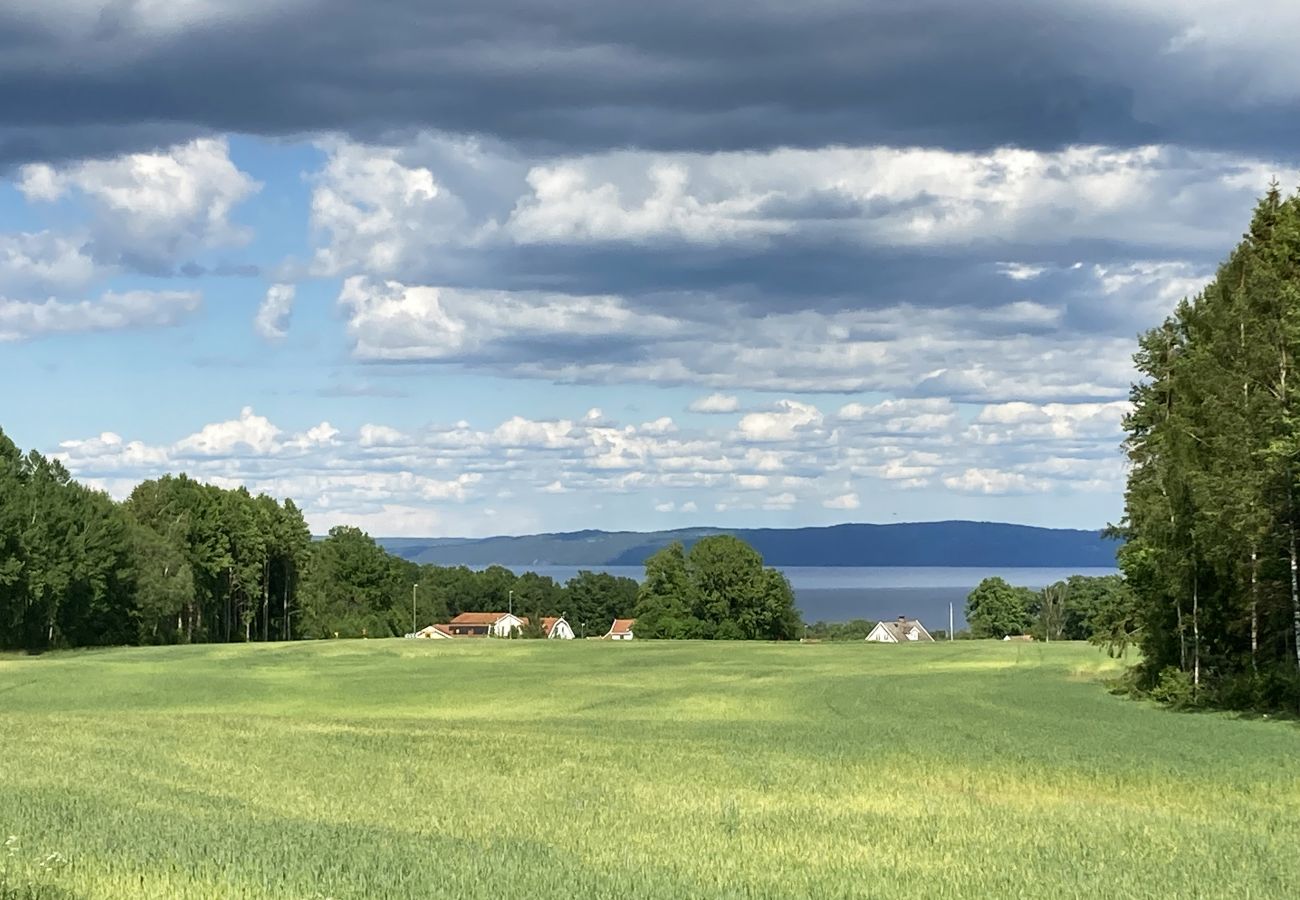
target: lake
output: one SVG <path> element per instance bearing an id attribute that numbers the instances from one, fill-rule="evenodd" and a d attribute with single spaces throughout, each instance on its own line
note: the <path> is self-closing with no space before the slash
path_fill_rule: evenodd
<path id="1" fill-rule="evenodd" d="M 1073 575 L 1100 576 L 1116 574 L 1115 568 L 1075 568 L 883 567 L 778 567 L 787 575 L 794 589 L 798 605 L 806 621 L 845 621 L 857 618 L 879 620 L 903 615 L 919 619 L 930 629 L 947 629 L 950 602 L 958 629 L 965 626 L 964 609 L 966 596 L 983 578 L 998 576 L 1012 584 L 1037 589 Z M 533 571 L 564 583 L 583 569 L 642 580 L 643 568 L 635 566 L 551 566 L 529 567 L 511 566 L 518 573 Z"/>

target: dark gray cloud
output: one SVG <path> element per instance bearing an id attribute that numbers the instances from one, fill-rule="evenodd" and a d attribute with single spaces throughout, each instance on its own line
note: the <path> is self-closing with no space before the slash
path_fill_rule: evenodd
<path id="1" fill-rule="evenodd" d="M 632 146 L 660 149 L 726 149 L 873 143 L 971 149 L 1010 144 L 1044 149 L 1081 142 L 1129 145 L 1154 141 L 1291 156 L 1300 136 L 1300 102 L 1275 63 L 1277 14 L 1233 30 L 1232 43 L 1220 44 L 1214 22 L 1197 32 L 1199 4 L 1026 3 L 1022 0 L 887 2 L 665 2 L 650 4 L 505 0 L 370 0 L 306 0 L 276 4 L 224 3 L 215 19 L 199 4 L 148 5 L 16 0 L 0 12 L 0 163 L 106 153 L 212 131 L 280 135 L 333 129 L 363 140 L 419 127 L 487 135 L 550 153 Z"/>

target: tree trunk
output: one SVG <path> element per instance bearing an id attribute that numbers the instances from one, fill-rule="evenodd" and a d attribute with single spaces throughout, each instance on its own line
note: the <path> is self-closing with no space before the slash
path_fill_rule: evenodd
<path id="1" fill-rule="evenodd" d="M 1298 567 L 1296 537 L 1294 522 L 1289 525 L 1289 560 L 1291 600 L 1293 616 L 1293 635 L 1295 642 L 1295 648 L 1297 665 L 1300 669 L 1300 575 L 1298 575 Z"/>
<path id="2" fill-rule="evenodd" d="M 1258 566 L 1257 551 L 1251 550 L 1251 596 L 1250 613 L 1251 621 L 1250 625 L 1251 631 L 1250 639 L 1251 643 L 1251 660 L 1252 672 L 1257 672 L 1258 628 Z"/>
<path id="3" fill-rule="evenodd" d="M 225 641 L 230 644 L 233 631 L 234 605 L 234 589 L 233 566 L 228 566 L 228 585 L 226 605 L 225 628 Z"/>
<path id="4" fill-rule="evenodd" d="M 1194 657 L 1193 670 L 1193 689 L 1194 696 L 1198 693 L 1200 680 L 1200 646 L 1199 623 L 1199 602 L 1198 579 L 1195 574 L 1194 567 L 1193 584 L 1193 614 L 1192 614 L 1194 645 L 1193 653 Z"/>
<path id="5" fill-rule="evenodd" d="M 282 640 L 291 640 L 291 634 L 289 608 L 289 566 L 287 558 L 284 564 L 283 601 L 284 632 L 282 636 Z"/>
<path id="6" fill-rule="evenodd" d="M 263 590 L 262 607 L 262 638 L 263 642 L 269 641 L 269 583 L 270 561 L 269 556 L 264 560 L 263 582 L 262 586 Z"/>
<path id="7" fill-rule="evenodd" d="M 1180 668 L 1183 672 L 1188 670 L 1187 659 L 1186 637 L 1183 619 L 1183 613 L 1181 605 L 1181 599 L 1176 600 L 1177 624 L 1177 628 L 1179 636 L 1180 654 Z"/>

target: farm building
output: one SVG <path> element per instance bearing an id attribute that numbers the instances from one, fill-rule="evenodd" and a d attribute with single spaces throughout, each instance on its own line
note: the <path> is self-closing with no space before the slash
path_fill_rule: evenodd
<path id="1" fill-rule="evenodd" d="M 450 630 L 450 626 L 446 624 L 438 623 L 429 626 L 415 633 L 413 637 L 423 639 L 447 639 L 453 636 Z"/>
<path id="2" fill-rule="evenodd" d="M 890 643 L 923 642 L 933 642 L 933 638 L 918 620 L 910 620 L 902 615 L 895 620 L 878 622 L 865 639 L 869 642 Z"/>
<path id="3" fill-rule="evenodd" d="M 1020 641 L 1031 642 L 1035 640 L 1034 636 L 1027 634 L 1021 634 L 1019 635 L 1005 635 L 1002 640 L 1005 641 Z"/>
<path id="4" fill-rule="evenodd" d="M 524 620 L 510 613 L 492 612 L 462 612 L 451 620 L 447 627 L 453 637 L 483 637 L 488 636 L 509 637 L 512 631 L 523 627 Z"/>
<path id="5" fill-rule="evenodd" d="M 609 631 L 605 636 L 606 639 L 615 640 L 630 640 L 634 638 L 633 629 L 636 619 L 615 619 L 613 622 Z"/>

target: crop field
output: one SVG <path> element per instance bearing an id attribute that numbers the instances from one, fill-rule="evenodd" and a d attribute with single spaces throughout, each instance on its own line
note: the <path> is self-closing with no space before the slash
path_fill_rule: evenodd
<path id="1" fill-rule="evenodd" d="M 0 841 L 0 898 L 763 897 L 1259 897 L 1300 897 L 1300 729 L 1292 723 L 1170 712 L 1108 694 L 1099 681 L 1118 666 L 1089 646 L 968 643 L 903 646 L 807 644 L 390 640 L 130 649 L 0 658 Z"/>

